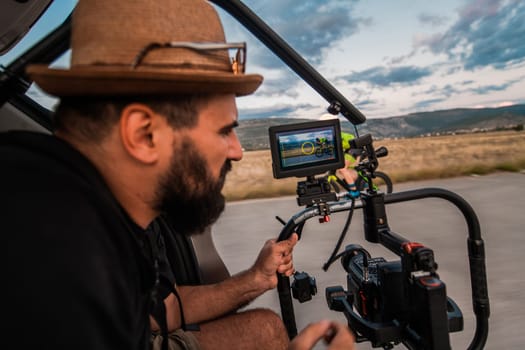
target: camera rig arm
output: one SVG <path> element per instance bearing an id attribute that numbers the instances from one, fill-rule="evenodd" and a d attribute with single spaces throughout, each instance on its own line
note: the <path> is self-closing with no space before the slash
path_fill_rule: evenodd
<path id="1" fill-rule="evenodd" d="M 330 113 L 335 114 L 341 113 L 344 116 L 354 125 L 361 124 L 366 121 L 366 117 L 319 73 L 300 55 L 289 45 L 258 16 L 239 0 L 211 0 L 211 2 L 221 7 L 242 24 L 297 74 L 324 98 L 325 98 L 330 105 L 328 109 Z"/>
<path id="2" fill-rule="evenodd" d="M 476 328 L 474 336 L 468 349 L 483 349 L 488 335 L 488 319 L 490 314 L 485 264 L 484 245 L 480 232 L 479 222 L 473 209 L 463 198 L 452 192 L 437 188 L 426 188 L 387 195 L 377 194 L 380 198 L 376 201 L 374 193 L 371 199 L 363 195 L 361 203 L 357 204 L 355 208 L 363 208 L 365 212 L 365 237 L 368 241 L 381 244 L 396 254 L 402 257 L 403 264 L 415 264 L 414 271 L 422 268 L 430 271 L 429 278 L 433 278 L 433 256 L 432 251 L 423 246 L 415 245 L 389 230 L 383 204 L 390 204 L 432 197 L 442 198 L 456 205 L 465 218 L 468 228 L 468 246 L 472 293 L 473 308 L 476 318 Z M 368 321 L 363 319 L 352 310 L 352 306 L 342 297 L 335 301 L 344 304 L 334 308 L 344 312 L 351 324 L 357 326 L 359 332 L 370 339 L 374 339 L 380 344 L 384 335 L 387 339 L 398 338 L 400 333 L 399 327 L 395 325 Z M 295 215 L 288 221 L 279 235 L 278 240 L 287 239 L 294 231 L 295 227 L 301 227 L 305 221 L 315 216 L 347 210 L 351 209 L 351 201 L 325 202 L 322 214 L 317 204 L 306 208 Z M 297 332 L 290 291 L 289 277 L 278 275 L 278 290 L 283 320 L 291 338 L 295 336 Z M 403 335 L 406 339 L 405 345 L 419 348 L 420 336 Z M 434 349 L 449 348 L 447 340 L 446 344 L 438 342 L 428 348 Z M 446 322 L 438 314 L 437 318 L 441 323 Z M 448 329 L 460 327 L 448 325 Z M 433 329 L 429 337 L 435 336 Z M 442 299 L 442 292 L 436 291 Z M 442 330 L 437 329 L 438 336 Z M 433 312 L 430 308 L 429 313 Z"/>
<path id="3" fill-rule="evenodd" d="M 394 193 L 385 196 L 385 204 L 395 203 L 426 198 L 440 198 L 448 201 L 455 205 L 462 213 L 466 221 L 468 232 L 467 246 L 468 250 L 473 308 L 476 318 L 476 328 L 474 337 L 468 349 L 482 349 L 487 340 L 488 332 L 488 321 L 490 314 L 490 309 L 486 273 L 484 243 L 481 237 L 480 225 L 477 217 L 472 207 L 462 197 L 455 193 L 444 189 L 436 188 L 425 188 L 416 190 Z"/>

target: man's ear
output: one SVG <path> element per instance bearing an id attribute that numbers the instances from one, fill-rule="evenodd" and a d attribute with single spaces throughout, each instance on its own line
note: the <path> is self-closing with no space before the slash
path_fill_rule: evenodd
<path id="1" fill-rule="evenodd" d="M 124 149 L 126 150 L 128 154 L 140 162 L 148 164 L 156 163 L 159 157 L 159 146 L 154 135 L 157 126 L 156 120 L 159 116 L 152 111 L 149 107 L 143 104 L 135 103 L 126 106 L 121 112 L 119 125 L 120 129 L 120 135 Z"/>

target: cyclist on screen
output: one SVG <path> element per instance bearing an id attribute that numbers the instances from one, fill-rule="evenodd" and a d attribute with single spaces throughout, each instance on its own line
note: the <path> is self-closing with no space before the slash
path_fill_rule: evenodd
<path id="1" fill-rule="evenodd" d="M 359 175 L 358 174 L 354 167 L 359 161 L 359 156 L 355 157 L 352 153 L 350 145 L 350 141 L 356 137 L 352 134 L 341 131 L 342 146 L 345 158 L 345 164 L 344 168 L 339 169 L 334 172 L 329 174 L 328 179 L 329 183 L 333 184 L 337 189 L 337 183 L 343 185 L 348 192 L 354 197 L 359 197 L 359 192 L 355 184 L 356 181 Z M 323 114 L 320 119 L 323 120 L 337 118 L 336 116 L 329 114 Z"/>
<path id="2" fill-rule="evenodd" d="M 350 142 L 354 137 L 354 135 L 346 132 L 341 132 L 342 147 L 343 149 L 345 160 L 345 165 L 343 168 L 336 170 L 334 174 L 330 174 L 328 178 L 330 183 L 337 182 L 338 178 L 342 180 L 344 185 L 345 189 L 348 190 L 353 197 L 359 197 L 359 192 L 356 187 L 355 183 L 359 175 L 358 174 L 354 167 L 359 162 L 360 156 L 354 156 L 351 151 Z"/>

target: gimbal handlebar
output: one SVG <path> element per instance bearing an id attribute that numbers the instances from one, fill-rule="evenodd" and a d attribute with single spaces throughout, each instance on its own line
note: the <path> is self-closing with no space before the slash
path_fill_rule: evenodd
<path id="1" fill-rule="evenodd" d="M 476 328 L 474 336 L 468 349 L 482 349 L 486 342 L 488 334 L 488 320 L 490 312 L 485 263 L 484 243 L 481 237 L 479 221 L 473 209 L 461 196 L 448 190 L 437 188 L 425 188 L 394 193 L 382 197 L 384 205 L 432 197 L 444 199 L 455 205 L 461 211 L 466 221 L 469 235 L 467 240 L 471 281 L 473 308 L 476 318 Z M 366 222 L 378 222 L 377 217 L 385 214 L 381 210 L 381 205 L 363 202 L 355 204 L 355 209 L 363 208 L 365 212 L 365 237 L 368 241 L 381 244 L 396 254 L 400 254 L 400 249 L 408 240 L 390 231 L 387 227 L 386 216 L 382 222 L 383 227 L 367 227 Z M 278 275 L 278 290 L 282 316 L 290 337 L 293 338 L 297 333 L 294 313 L 290 290 L 290 282 L 289 277 Z M 278 241 L 287 239 L 297 228 L 302 226 L 308 219 L 322 214 L 319 205 L 312 205 L 295 214 L 286 224 L 278 237 Z M 352 200 L 344 200 L 324 203 L 330 213 L 345 211 L 351 209 Z M 370 211 L 370 206 L 379 207 L 379 212 L 375 210 Z M 326 213 L 326 207 L 322 213 Z M 368 206 L 368 210 L 364 207 Z"/>

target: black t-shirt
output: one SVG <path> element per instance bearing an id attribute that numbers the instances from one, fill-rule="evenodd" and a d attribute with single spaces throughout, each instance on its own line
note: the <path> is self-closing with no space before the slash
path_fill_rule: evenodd
<path id="1" fill-rule="evenodd" d="M 194 249 L 192 242 L 188 236 L 176 231 L 173 227 L 169 218 L 164 215 L 160 215 L 150 226 L 150 228 L 155 228 L 157 238 L 159 243 L 158 246 L 160 251 L 159 255 L 161 259 L 160 264 L 160 272 L 165 275 L 166 279 L 170 280 L 179 285 L 198 285 L 202 284 L 202 280 L 197 258 Z"/>
<path id="2" fill-rule="evenodd" d="M 8 291 L 3 297 L 2 316 L 6 322 L 4 341 L 8 341 L 17 349 L 149 349 L 150 328 L 149 323 L 150 297 L 155 275 L 150 263 L 142 254 L 139 236 L 145 233 L 125 213 L 111 194 L 100 175 L 90 162 L 68 144 L 53 136 L 27 132 L 8 132 L 0 135 L 0 226 L 4 255 L 2 266 L 3 287 Z"/>
<path id="3" fill-rule="evenodd" d="M 164 300 L 170 293 L 174 293 L 181 303 L 177 292 L 174 288 L 175 284 L 184 285 L 197 285 L 201 284 L 201 277 L 196 256 L 190 239 L 186 236 L 176 232 L 170 223 L 170 220 L 162 214 L 147 227 L 145 239 L 143 245 L 143 249 L 151 260 L 156 261 L 157 269 L 159 276 L 159 283 L 156 289 L 157 295 L 157 300 Z M 162 303 L 154 303 L 152 310 L 152 315 L 160 322 L 166 313 Z M 189 325 L 185 324 L 184 305 L 179 305 L 179 309 L 183 330 L 186 326 L 196 329 L 194 325 Z"/>

